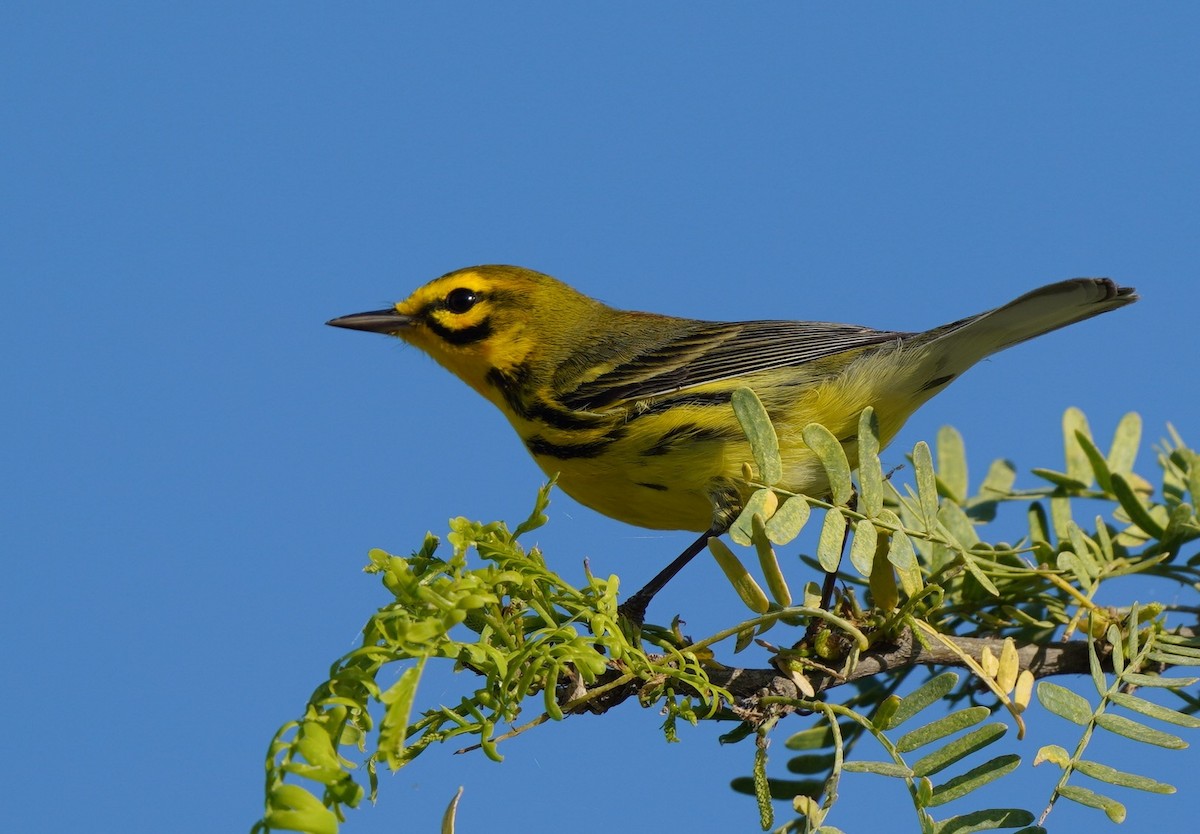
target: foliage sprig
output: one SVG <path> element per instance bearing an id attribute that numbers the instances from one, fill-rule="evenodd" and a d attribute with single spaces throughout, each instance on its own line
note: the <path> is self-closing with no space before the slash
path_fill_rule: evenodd
<path id="1" fill-rule="evenodd" d="M 1098 603 L 1099 591 L 1134 573 L 1158 577 L 1169 600 L 1200 588 L 1200 555 L 1186 551 L 1200 536 L 1200 457 L 1174 432 L 1155 449 L 1158 486 L 1134 471 L 1142 428 L 1136 414 L 1124 417 L 1107 452 L 1101 452 L 1081 412 L 1070 408 L 1063 417 L 1066 470 L 1034 469 L 1041 486 L 1016 489 L 1016 467 L 997 460 L 972 492 L 961 435 L 943 428 L 934 449 L 919 442 L 910 455 L 913 478 L 900 486 L 883 472 L 875 415 L 863 412 L 856 443 L 846 448 L 822 426 L 808 426 L 803 437 L 829 475 L 828 496 L 788 494 L 774 483 L 783 471 L 773 430 L 756 396 L 746 389 L 733 400 L 755 456 L 744 468 L 750 496 L 729 537 L 754 555 L 747 560 L 720 541 L 710 547 L 753 615 L 699 641 L 684 637 L 677 625 L 635 627 L 618 616 L 618 579 L 591 575 L 577 588 L 549 569 L 537 547 L 524 547 L 519 538 L 544 524 L 552 483 L 541 489 L 530 517 L 516 528 L 452 519 L 447 557 L 433 534 L 409 557 L 372 550 L 367 570 L 380 578 L 391 599 L 366 622 L 361 646 L 338 660 L 310 698 L 302 716 L 275 734 L 266 761 L 266 812 L 254 829 L 334 833 L 348 808 L 377 793 L 377 767 L 404 768 L 432 744 L 463 738 L 498 762 L 503 738 L 582 711 L 603 712 L 630 698 L 665 711 L 664 735 L 673 740 L 680 720 L 740 719 L 726 740 L 755 737 L 754 774 L 733 785 L 758 797 L 764 829 L 773 825 L 773 800 L 787 799 L 798 815 L 779 830 L 836 833 L 828 824 L 845 774 L 865 773 L 901 780 L 923 833 L 1031 827 L 1035 815 L 1021 808 L 981 809 L 937 819 L 937 810 L 1020 767 L 1019 755 L 985 751 L 1013 725 L 1021 736 L 1035 687 L 1039 706 L 1084 728 L 1074 752 L 1044 744 L 1033 759 L 1062 768 L 1040 819 L 1060 798 L 1098 808 L 1118 822 L 1126 811 L 1115 799 L 1076 784 L 1076 776 L 1155 793 L 1172 787 L 1083 756 L 1097 731 L 1169 749 L 1185 744 L 1181 736 L 1147 725 L 1146 718 L 1188 730 L 1200 726 L 1197 679 L 1163 674 L 1173 667 L 1200 665 L 1194 622 L 1200 608 L 1151 600 L 1112 609 Z M 811 581 L 795 601 L 774 549 L 794 541 L 819 516 L 821 521 L 809 565 L 838 573 L 842 587 L 829 611 L 816 608 L 819 592 Z M 792 714 L 813 715 L 814 725 L 787 738 L 798 780 L 769 775 L 767 745 L 780 720 Z M 452 663 L 466 685 L 458 703 L 426 705 L 419 696 L 423 672 L 436 661 Z M 1028 532 L 1012 543 L 985 541 L 983 533 L 1006 504 L 1022 506 Z M 736 668 L 729 659 L 755 642 L 770 651 L 769 668 Z M 1090 676 L 1099 700 L 1094 702 L 1043 677 Z M 1176 699 L 1172 707 L 1133 693 L 1142 687 Z M 936 703 L 955 710 L 913 726 Z M 883 748 L 882 760 L 858 755 L 868 741 Z M 781 646 L 764 642 L 771 630 L 792 636 Z M 766 593 L 744 563 L 757 564 Z M 537 716 L 518 724 L 532 704 Z M 960 761 L 971 766 L 944 778 Z"/>

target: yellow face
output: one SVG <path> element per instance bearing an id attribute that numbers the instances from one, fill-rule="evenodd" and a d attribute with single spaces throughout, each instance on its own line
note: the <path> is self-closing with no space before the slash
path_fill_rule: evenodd
<path id="1" fill-rule="evenodd" d="M 418 347 L 489 399 L 493 398 L 495 389 L 484 381 L 489 370 L 511 368 L 524 360 L 532 347 L 530 329 L 532 310 L 530 297 L 546 277 L 518 268 L 489 266 L 463 269 L 437 278 L 414 291 L 407 299 L 396 304 L 395 309 L 408 323 L 394 334 Z"/>
<path id="2" fill-rule="evenodd" d="M 405 325 L 389 332 L 420 348 L 492 402 L 505 409 L 495 384 L 486 381 L 490 372 L 513 373 L 534 384 L 547 382 L 542 375 L 553 372 L 560 354 L 578 349 L 578 341 L 590 332 L 598 312 L 608 308 L 549 276 L 519 267 L 490 265 L 467 268 L 442 276 L 417 289 L 410 297 L 394 306 Z"/>

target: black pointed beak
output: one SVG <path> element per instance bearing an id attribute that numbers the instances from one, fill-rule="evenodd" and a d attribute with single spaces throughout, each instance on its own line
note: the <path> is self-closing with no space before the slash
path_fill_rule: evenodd
<path id="1" fill-rule="evenodd" d="M 325 323 L 331 326 L 355 330 L 385 334 L 393 334 L 403 330 L 410 326 L 414 320 L 410 317 L 399 313 L 393 308 L 347 315 L 329 320 Z"/>

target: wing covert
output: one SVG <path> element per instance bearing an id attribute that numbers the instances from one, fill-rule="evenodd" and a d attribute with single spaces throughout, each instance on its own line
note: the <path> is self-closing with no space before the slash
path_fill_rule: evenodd
<path id="1" fill-rule="evenodd" d="M 701 322 L 667 342 L 658 344 L 565 394 L 561 400 L 567 407 L 578 410 L 597 410 L 628 400 L 649 398 L 735 377 L 775 368 L 797 366 L 850 350 L 901 339 L 912 334 L 834 323 L 766 320 L 735 323 Z"/>

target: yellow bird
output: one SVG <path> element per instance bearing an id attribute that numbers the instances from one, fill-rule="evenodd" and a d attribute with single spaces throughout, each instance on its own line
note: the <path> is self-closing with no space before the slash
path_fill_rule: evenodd
<path id="1" fill-rule="evenodd" d="M 540 467 L 577 501 L 615 519 L 646 528 L 705 531 L 669 570 L 672 574 L 735 518 L 751 490 L 742 477 L 742 463 L 754 459 L 729 401 L 734 389 L 751 387 L 763 402 L 778 434 L 784 473 L 779 488 L 821 497 L 829 489 L 823 469 L 800 436 L 807 423 L 820 423 L 842 439 L 852 466 L 857 462 L 855 438 L 860 411 L 872 405 L 878 417 L 881 444 L 887 444 L 917 408 L 978 361 L 1009 346 L 1137 301 L 1136 293 L 1105 278 L 1077 278 L 1036 289 L 999 308 L 922 332 L 881 331 L 854 325 L 804 321 L 713 322 L 614 309 L 549 276 L 515 266 L 487 265 L 462 269 L 434 279 L 391 308 L 334 318 L 329 325 L 392 335 L 420 348 L 499 408 Z"/>

